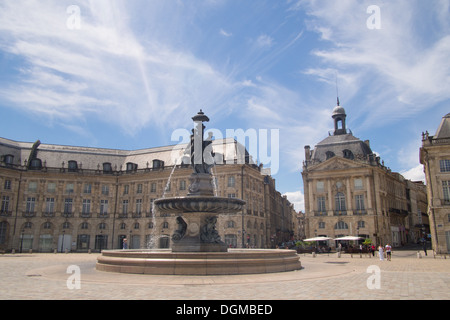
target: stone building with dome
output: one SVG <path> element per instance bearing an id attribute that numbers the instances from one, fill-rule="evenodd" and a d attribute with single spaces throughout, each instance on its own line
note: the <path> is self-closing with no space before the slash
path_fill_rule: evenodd
<path id="1" fill-rule="evenodd" d="M 397 247 L 407 243 L 417 241 L 420 237 L 421 228 L 422 224 L 429 225 L 426 213 L 426 200 L 425 186 L 420 182 L 410 182 L 398 173 L 392 172 L 371 149 L 369 140 L 361 140 L 353 135 L 346 125 L 347 114 L 338 99 L 338 103 L 332 112 L 332 118 L 334 122 L 334 130 L 329 132 L 328 137 L 318 143 L 312 150 L 310 146 L 305 146 L 305 158 L 302 174 L 304 188 L 306 224 L 306 237 L 324 236 L 335 238 L 348 235 L 371 239 L 376 244 L 390 244 Z M 331 247 L 336 245 L 333 240 L 328 243 Z M 419 225 L 418 220 L 425 222 Z"/>
<path id="2" fill-rule="evenodd" d="M 438 253 L 450 253 L 450 112 L 443 117 L 435 135 L 431 136 L 428 132 L 423 133 L 422 142 L 422 146 L 420 150 L 420 161 L 423 165 L 427 183 L 428 205 L 428 212 L 431 228 L 430 233 L 432 242 L 433 250 Z"/>

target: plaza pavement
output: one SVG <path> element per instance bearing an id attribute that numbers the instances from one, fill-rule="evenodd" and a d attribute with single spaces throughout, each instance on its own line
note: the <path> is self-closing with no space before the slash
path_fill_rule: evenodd
<path id="1" fill-rule="evenodd" d="M 212 276 L 163 276 L 120 274 L 101 272 L 94 269 L 98 254 L 5 254 L 0 256 L 0 300 L 7 300 L 150 300 L 320 300 L 324 299 L 341 300 L 353 299 L 420 300 L 450 300 L 450 258 L 434 257 L 431 253 L 418 260 L 416 250 L 393 251 L 392 261 L 381 261 L 376 257 L 343 254 L 339 259 L 335 254 L 314 256 L 310 254 L 300 255 L 302 270 L 284 273 L 252 275 Z M 79 267 L 81 277 L 80 288 L 69 289 L 67 282 L 72 273 L 67 273 L 68 267 L 73 265 Z M 377 266 L 379 271 L 379 289 L 375 284 L 373 266 Z"/>

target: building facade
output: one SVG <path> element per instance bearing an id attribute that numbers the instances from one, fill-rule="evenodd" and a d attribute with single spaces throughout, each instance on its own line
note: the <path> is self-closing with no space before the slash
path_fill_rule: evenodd
<path id="1" fill-rule="evenodd" d="M 172 146 L 131 151 L 42 144 L 38 141 L 33 144 L 0 138 L 0 251 L 9 251 L 61 252 L 68 251 L 85 252 L 91 250 L 113 249 L 122 248 L 124 238 L 128 239 L 129 248 L 170 248 L 171 237 L 177 227 L 175 214 L 160 214 L 153 209 L 153 200 L 163 197 L 185 196 L 188 192 L 189 177 L 192 172 L 188 159 L 183 159 L 183 152 L 187 146 Z M 293 205 L 275 189 L 275 180 L 260 166 L 246 162 L 240 165 L 237 154 L 238 146 L 234 139 L 214 140 L 213 149 L 224 161 L 213 168 L 213 179 L 217 196 L 243 198 L 247 203 L 243 211 L 234 215 L 220 214 L 217 227 L 223 241 L 233 247 L 252 247 L 265 248 L 272 247 L 292 234 Z"/>
<path id="2" fill-rule="evenodd" d="M 346 114 L 344 109 L 338 104 L 331 115 L 334 121 L 334 131 L 330 132 L 328 137 L 317 144 L 312 151 L 309 145 L 305 147 L 305 160 L 302 173 L 305 198 L 305 213 L 306 217 L 305 228 L 307 237 L 324 236 L 335 238 L 349 235 L 369 238 L 376 244 L 385 244 L 389 243 L 394 246 L 399 246 L 416 240 L 419 228 L 413 218 L 425 212 L 424 202 L 417 200 L 426 197 L 424 184 L 410 182 L 397 173 L 391 172 L 371 149 L 369 140 L 363 141 L 355 137 L 350 130 L 346 128 Z M 331 247 L 335 245 L 334 241 L 330 243 Z"/>
<path id="3" fill-rule="evenodd" d="M 438 253 L 450 253 L 450 113 L 443 117 L 435 135 L 431 137 L 427 132 L 423 134 L 422 141 L 422 146 L 420 150 L 420 161 L 423 165 L 427 183 L 428 205 L 428 212 L 431 230 L 430 231 L 434 251 Z"/>

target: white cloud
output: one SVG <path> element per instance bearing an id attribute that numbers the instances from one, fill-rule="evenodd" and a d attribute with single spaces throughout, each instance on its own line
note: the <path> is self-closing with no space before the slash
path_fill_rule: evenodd
<path id="1" fill-rule="evenodd" d="M 305 211 L 304 204 L 304 194 L 300 191 L 296 191 L 294 192 L 287 192 L 284 194 L 287 198 L 294 206 L 294 207 L 297 212 L 300 211 L 304 212 Z"/>
<path id="2" fill-rule="evenodd" d="M 220 29 L 219 33 L 224 36 L 227 37 L 231 37 L 233 34 L 230 32 L 225 31 L 224 29 Z"/>
<path id="3" fill-rule="evenodd" d="M 163 127 L 169 125 L 176 127 L 188 119 L 186 113 L 192 114 L 199 106 L 205 108 L 219 104 L 224 96 L 234 89 L 229 80 L 204 61 L 198 59 L 188 52 L 173 48 L 158 41 L 157 36 L 148 38 L 144 45 L 130 27 L 126 9 L 122 1 L 79 1 L 81 16 L 81 30 L 71 30 L 65 25 L 68 17 L 65 5 L 59 1 L 11 1 L 0 4 L 0 49 L 10 53 L 25 61 L 20 82 L 2 86 L 0 90 L 0 98 L 12 107 L 20 108 L 35 114 L 45 114 L 49 117 L 71 122 L 94 116 L 104 121 L 117 124 L 125 133 L 133 134 L 148 124 Z"/>
<path id="4" fill-rule="evenodd" d="M 382 25 L 382 30 L 369 30 L 365 24 L 370 15 L 366 11 L 371 2 L 351 0 L 335 1 L 305 1 L 301 0 L 292 5 L 293 9 L 305 8 L 310 18 L 307 22 L 308 28 L 321 34 L 322 40 L 332 43 L 331 47 L 314 50 L 313 54 L 323 61 L 324 65 L 311 68 L 305 72 L 323 79 L 323 72 L 331 67 L 339 70 L 339 77 L 350 76 L 358 82 L 351 81 L 342 89 L 346 91 L 348 101 L 364 88 L 368 98 L 366 104 L 358 107 L 366 113 L 364 125 L 376 126 L 380 123 L 385 124 L 400 117 L 411 116 L 430 107 L 436 103 L 450 99 L 450 64 L 447 59 L 450 54 L 450 30 L 448 20 L 442 19 L 442 12 L 448 12 L 448 2 L 444 1 L 433 2 L 431 6 L 420 1 L 398 1 L 380 4 Z M 441 17 L 434 20 L 434 28 L 419 23 L 425 14 L 429 17 Z"/>
<path id="5" fill-rule="evenodd" d="M 400 173 L 407 179 L 413 181 L 421 181 L 425 182 L 425 176 L 423 166 L 421 164 L 406 171 Z"/>
<path id="6" fill-rule="evenodd" d="M 263 48 L 264 47 L 270 48 L 273 44 L 274 43 L 274 39 L 268 35 L 264 34 L 262 35 L 261 35 L 257 38 L 256 42 L 258 46 Z"/>

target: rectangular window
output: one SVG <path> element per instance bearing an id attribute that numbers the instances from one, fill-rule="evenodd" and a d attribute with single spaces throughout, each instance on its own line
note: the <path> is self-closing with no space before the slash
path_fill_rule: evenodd
<path id="1" fill-rule="evenodd" d="M 354 186 L 356 190 L 360 190 L 363 189 L 363 180 L 361 179 L 355 179 L 354 182 Z"/>
<path id="2" fill-rule="evenodd" d="M 90 184 L 85 184 L 84 187 L 84 191 L 82 191 L 86 194 L 90 194 L 92 190 L 92 185 Z"/>
<path id="3" fill-rule="evenodd" d="M 324 190 L 324 182 L 322 181 L 318 181 L 316 187 L 317 192 L 324 192 L 325 188 Z"/>
<path id="4" fill-rule="evenodd" d="M 82 210 L 82 214 L 90 214 L 91 204 L 91 200 L 89 199 L 83 199 Z"/>
<path id="5" fill-rule="evenodd" d="M 48 214 L 50 214 L 54 213 L 55 199 L 53 198 L 46 198 L 46 211 L 44 211 Z"/>
<path id="6" fill-rule="evenodd" d="M 137 187 L 137 194 L 141 194 L 143 191 L 143 185 L 142 184 L 138 184 Z"/>
<path id="7" fill-rule="evenodd" d="M 122 205 L 122 212 L 125 216 L 128 212 L 128 205 L 129 201 L 127 200 L 123 200 Z"/>
<path id="8" fill-rule="evenodd" d="M 151 192 L 154 193 L 156 192 L 157 187 L 156 183 L 152 183 L 151 186 Z"/>
<path id="9" fill-rule="evenodd" d="M 107 185 L 102 185 L 102 195 L 109 195 L 109 186 Z"/>
<path id="10" fill-rule="evenodd" d="M 35 212 L 35 208 L 36 198 L 32 197 L 28 197 L 27 199 L 26 206 L 26 213 L 33 213 Z"/>
<path id="11" fill-rule="evenodd" d="M 71 194 L 74 193 L 74 184 L 72 183 L 68 183 L 66 186 L 66 192 L 67 194 Z"/>
<path id="12" fill-rule="evenodd" d="M 233 176 L 229 176 L 228 179 L 228 187 L 235 187 L 235 177 Z"/>
<path id="13" fill-rule="evenodd" d="M 444 200 L 447 204 L 448 203 L 450 202 L 450 181 L 442 181 L 443 189 L 443 194 Z"/>
<path id="14" fill-rule="evenodd" d="M 108 213 L 108 200 L 101 200 L 100 203 L 100 214 L 103 215 L 104 215 Z"/>
<path id="15" fill-rule="evenodd" d="M 180 190 L 186 190 L 186 182 L 187 181 L 184 180 L 180 181 Z"/>
<path id="16" fill-rule="evenodd" d="M 365 210 L 364 201 L 364 196 L 362 195 L 357 195 L 355 196 L 356 204 L 356 210 L 361 211 Z"/>
<path id="17" fill-rule="evenodd" d="M 134 213 L 138 214 L 141 214 L 142 210 L 142 199 L 137 199 L 136 202 L 136 212 Z"/>
<path id="18" fill-rule="evenodd" d="M 326 211 L 325 201 L 325 197 L 318 197 L 318 212 L 323 213 L 327 212 Z"/>
<path id="19" fill-rule="evenodd" d="M 129 185 L 125 185 L 124 188 L 123 194 L 125 195 L 129 194 Z"/>
<path id="20" fill-rule="evenodd" d="M 64 214 L 71 214 L 72 212 L 73 199 L 67 198 L 66 197 L 64 204 Z"/>
<path id="21" fill-rule="evenodd" d="M 47 184 L 47 192 L 50 193 L 55 193 L 56 191 L 56 183 L 51 183 L 51 182 Z"/>
<path id="22" fill-rule="evenodd" d="M 31 192 L 37 192 L 37 182 L 30 182 L 28 186 L 28 191 Z"/>
<path id="23" fill-rule="evenodd" d="M 450 160 L 440 160 L 440 172 L 450 172 Z"/>
<path id="24" fill-rule="evenodd" d="M 3 196 L 2 201 L 1 207 L 1 211 L 0 212 L 3 213 L 8 213 L 9 211 L 9 200 L 10 202 L 9 196 Z"/>
<path id="25" fill-rule="evenodd" d="M 5 190 L 11 190 L 11 180 L 5 180 L 4 187 Z"/>
<path id="26" fill-rule="evenodd" d="M 337 193 L 335 197 L 335 201 L 336 211 L 344 213 L 346 210 L 345 195 L 342 193 Z"/>

